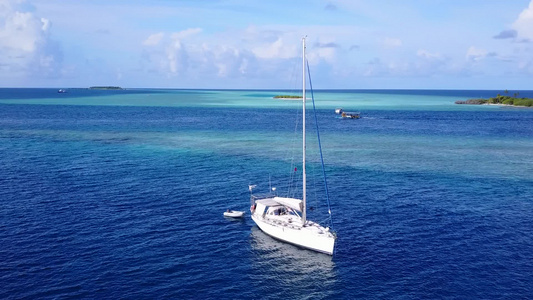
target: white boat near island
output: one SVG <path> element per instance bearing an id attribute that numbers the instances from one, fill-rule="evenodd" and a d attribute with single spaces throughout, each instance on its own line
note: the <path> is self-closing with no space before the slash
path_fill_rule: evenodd
<path id="1" fill-rule="evenodd" d="M 342 119 L 359 119 L 360 117 L 360 112 L 349 112 L 345 111 L 341 108 L 337 108 L 335 111 L 336 114 L 339 114 Z"/>
<path id="2" fill-rule="evenodd" d="M 302 139 L 303 154 L 302 161 L 302 199 L 273 196 L 258 199 L 253 196 L 253 190 L 256 185 L 250 185 L 249 188 L 251 195 L 251 218 L 262 231 L 274 238 L 298 246 L 315 251 L 324 253 L 329 255 L 333 255 L 337 235 L 329 227 L 325 227 L 317 223 L 307 219 L 306 195 L 307 191 L 306 164 L 306 115 L 305 111 L 306 105 L 306 54 L 305 37 L 302 40 L 302 70 L 303 82 L 302 93 L 303 113 L 302 130 L 303 134 Z M 331 210 L 328 208 L 329 217 L 331 221 Z"/>

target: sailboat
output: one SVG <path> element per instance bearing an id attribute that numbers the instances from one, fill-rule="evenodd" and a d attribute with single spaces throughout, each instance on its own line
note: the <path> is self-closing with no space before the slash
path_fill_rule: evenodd
<path id="1" fill-rule="evenodd" d="M 302 89 L 303 115 L 302 127 L 303 132 L 302 139 L 303 152 L 302 163 L 302 180 L 302 199 L 274 196 L 258 199 L 253 196 L 253 189 L 256 185 L 250 185 L 249 188 L 251 195 L 251 218 L 262 231 L 274 238 L 297 246 L 330 255 L 333 255 L 337 235 L 329 228 L 307 219 L 306 194 L 306 131 L 305 127 L 306 121 L 306 74 L 305 37 L 302 40 L 302 61 L 303 85 Z"/>

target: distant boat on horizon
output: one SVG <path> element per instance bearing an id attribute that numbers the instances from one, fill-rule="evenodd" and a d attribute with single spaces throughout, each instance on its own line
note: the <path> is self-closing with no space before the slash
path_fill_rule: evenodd
<path id="1" fill-rule="evenodd" d="M 340 114 L 342 119 L 359 119 L 360 117 L 360 112 L 347 112 L 345 111 L 341 108 L 337 108 L 335 111 L 336 114 Z"/>
<path id="2" fill-rule="evenodd" d="M 61 93 L 67 93 L 67 90 L 65 89 L 60 89 L 56 92 Z"/>

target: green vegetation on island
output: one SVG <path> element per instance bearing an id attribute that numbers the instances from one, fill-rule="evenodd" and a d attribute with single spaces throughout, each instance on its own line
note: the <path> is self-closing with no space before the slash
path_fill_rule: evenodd
<path id="1" fill-rule="evenodd" d="M 276 99 L 302 99 L 302 96 L 290 95 L 277 95 L 273 97 Z"/>
<path id="2" fill-rule="evenodd" d="M 470 99 L 465 101 L 459 100 L 454 103 L 458 104 L 468 104 L 481 105 L 486 104 L 505 105 L 516 106 L 529 107 L 533 107 L 533 98 L 518 98 L 519 93 L 517 92 L 513 94 L 514 97 L 509 96 L 505 95 L 505 96 L 499 94 L 495 97 L 487 99 Z M 507 94 L 508 92 L 506 89 L 505 93 Z"/>
<path id="3" fill-rule="evenodd" d="M 93 87 L 89 87 L 89 89 L 106 90 L 122 90 L 122 88 L 117 86 L 91 86 Z"/>

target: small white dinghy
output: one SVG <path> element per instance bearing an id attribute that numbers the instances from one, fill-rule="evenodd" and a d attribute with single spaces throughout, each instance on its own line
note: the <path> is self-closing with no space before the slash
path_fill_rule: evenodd
<path id="1" fill-rule="evenodd" d="M 241 211 L 227 210 L 224 214 L 225 217 L 240 218 L 244 216 L 244 211 Z"/>

